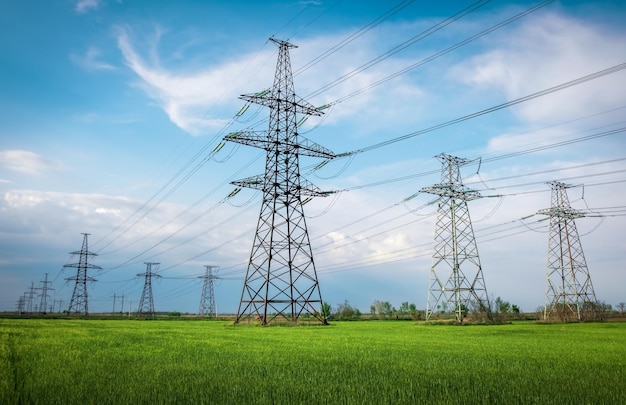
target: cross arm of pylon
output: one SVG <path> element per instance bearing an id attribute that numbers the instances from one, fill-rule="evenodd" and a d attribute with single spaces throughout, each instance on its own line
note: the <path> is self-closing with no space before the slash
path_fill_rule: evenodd
<path id="1" fill-rule="evenodd" d="M 449 184 L 435 184 L 437 185 L 422 188 L 420 192 L 453 198 L 461 200 L 469 201 L 480 198 L 482 197 L 478 191 L 472 190 L 464 187 L 452 186 Z"/>
<path id="2" fill-rule="evenodd" d="M 63 265 L 63 268 L 75 268 L 82 267 L 92 269 L 102 270 L 102 267 L 96 265 L 90 264 L 72 263 L 74 264 L 69 264 Z"/>
<path id="3" fill-rule="evenodd" d="M 245 101 L 250 102 L 268 107 L 275 107 L 277 104 L 281 104 L 287 102 L 287 100 L 277 96 L 268 90 L 264 90 L 264 91 L 252 94 L 242 95 L 239 98 Z M 312 105 L 303 99 L 296 97 L 296 101 L 288 102 L 288 108 L 293 108 L 296 113 L 317 116 L 324 115 L 323 108 L 318 108 Z"/>
<path id="4" fill-rule="evenodd" d="M 78 255 L 82 254 L 92 256 L 98 256 L 98 254 L 91 252 L 76 251 L 68 253 L 71 255 Z"/>
<path id="5" fill-rule="evenodd" d="M 258 147 L 262 149 L 269 150 L 275 145 L 275 140 L 270 140 L 267 136 L 267 131 L 238 131 L 229 134 L 224 137 L 224 140 L 233 142 L 245 145 Z M 297 146 L 301 155 L 315 157 L 319 157 L 327 159 L 334 159 L 335 155 L 332 151 L 304 137 L 299 136 Z"/>
<path id="6" fill-rule="evenodd" d="M 233 181 L 230 183 L 236 186 L 241 187 L 251 188 L 259 190 L 263 190 L 264 186 L 264 175 L 256 175 L 239 180 Z"/>
<path id="7" fill-rule="evenodd" d="M 314 157 L 319 157 L 327 159 L 334 159 L 335 155 L 332 151 L 304 137 L 300 136 L 298 138 L 298 145 L 301 155 L 309 156 Z"/>
<path id="8" fill-rule="evenodd" d="M 70 277 L 64 279 L 67 281 L 71 281 L 82 280 L 82 278 L 81 278 L 77 276 L 74 276 Z M 86 280 L 84 281 L 94 282 L 98 281 L 92 277 L 87 277 L 83 279 Z"/>
<path id="9" fill-rule="evenodd" d="M 270 143 L 266 131 L 236 131 L 238 132 L 233 132 L 225 136 L 224 140 L 241 144 L 245 145 L 258 147 L 262 149 L 268 150 Z"/>
<path id="10" fill-rule="evenodd" d="M 332 191 L 328 192 L 320 189 L 316 186 L 307 180 L 301 177 L 300 182 L 299 191 L 301 196 L 325 197 L 338 191 Z M 231 182 L 231 184 L 241 187 L 251 188 L 263 191 L 264 187 L 264 175 L 256 175 L 249 177 L 243 179 Z"/>
<path id="11" fill-rule="evenodd" d="M 583 212 L 575 209 L 564 207 L 551 207 L 551 208 L 539 210 L 537 213 L 539 214 L 546 215 L 550 217 L 557 217 L 569 219 L 581 218 L 587 216 Z"/>

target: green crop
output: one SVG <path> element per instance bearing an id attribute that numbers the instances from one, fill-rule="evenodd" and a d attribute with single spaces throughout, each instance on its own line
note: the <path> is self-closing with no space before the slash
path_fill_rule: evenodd
<path id="1" fill-rule="evenodd" d="M 431 326 L 403 321 L 339 322 L 329 326 L 291 327 L 267 327 L 233 326 L 229 323 L 214 321 L 200 322 L 116 320 L 17 320 L 1 319 L 0 324 L 0 404 L 100 404 L 221 403 L 244 404 L 260 403 L 291 404 L 353 403 L 392 404 L 438 403 L 445 404 L 522 404 L 626 403 L 626 323 L 537 324 L 530 323 L 484 326 Z"/>

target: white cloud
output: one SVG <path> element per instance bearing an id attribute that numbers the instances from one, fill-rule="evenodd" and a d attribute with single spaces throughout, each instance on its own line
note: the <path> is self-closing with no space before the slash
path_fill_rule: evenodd
<path id="1" fill-rule="evenodd" d="M 118 29 L 118 44 L 127 64 L 142 80 L 140 85 L 164 110 L 172 122 L 193 135 L 202 134 L 209 130 L 221 129 L 236 112 L 237 97 L 242 94 L 260 91 L 272 84 L 278 48 L 270 44 L 261 51 L 214 64 L 205 69 L 194 72 L 170 70 L 162 66 L 158 48 L 164 29 L 157 28 L 149 45 L 140 47 L 131 36 L 129 29 Z M 317 105 L 329 103 L 367 87 L 411 63 L 413 61 L 391 58 L 355 75 L 353 71 L 374 58 L 379 51 L 373 38 L 365 36 L 351 44 L 350 51 L 337 52 L 324 60 L 298 74 L 294 80 L 297 96 L 304 97 L 329 84 L 333 79 L 346 74 L 350 76 L 347 80 L 339 81 L 310 102 Z M 328 124 L 351 116 L 376 113 L 381 119 L 367 125 L 367 130 L 374 131 L 388 122 L 408 117 L 415 117 L 415 99 L 424 96 L 423 90 L 406 79 L 399 78 L 345 103 L 324 122 Z M 292 56 L 292 69 L 295 73 L 303 64 L 328 50 L 328 44 L 340 41 L 345 35 L 341 33 L 336 35 L 303 40 L 298 44 L 298 49 Z M 261 84 L 238 83 L 245 77 L 249 82 L 253 78 Z M 137 49 L 145 49 L 143 56 Z"/>
<path id="2" fill-rule="evenodd" d="M 87 50 L 84 55 L 71 54 L 70 59 L 73 63 L 83 68 L 90 70 L 115 70 L 116 67 L 108 63 L 104 62 L 100 60 L 101 52 L 99 49 L 91 45 Z"/>
<path id="3" fill-rule="evenodd" d="M 465 83 L 483 90 L 493 88 L 501 90 L 510 101 L 617 65 L 626 61 L 626 49 L 623 45 L 626 39 L 623 34 L 618 34 L 586 22 L 554 14 L 546 14 L 527 21 L 519 28 L 507 35 L 501 36 L 493 49 L 472 58 L 469 62 L 455 67 L 452 71 L 454 77 L 460 78 Z M 626 73 L 618 73 L 523 103 L 513 109 L 520 117 L 530 123 L 539 123 L 574 116 L 581 116 L 613 107 L 619 103 L 624 104 L 626 96 L 622 90 L 626 85 Z"/>
<path id="4" fill-rule="evenodd" d="M 91 10 L 96 10 L 100 5 L 100 1 L 98 0 L 79 0 L 76 4 L 74 9 L 77 14 L 82 14 L 86 13 Z"/>
<path id="5" fill-rule="evenodd" d="M 60 164 L 47 159 L 34 152 L 23 150 L 5 150 L 0 152 L 0 165 L 10 170 L 31 175 L 40 175 L 49 170 L 60 170 Z"/>
<path id="6" fill-rule="evenodd" d="M 150 96 L 156 100 L 169 117 L 172 122 L 184 130 L 194 135 L 200 135 L 210 130 L 220 129 L 230 120 L 219 117 L 220 113 L 211 111 L 212 108 L 218 108 L 220 102 L 224 100 L 235 100 L 239 92 L 232 88 L 233 72 L 241 72 L 247 64 L 247 59 L 230 62 L 220 66 L 191 74 L 186 74 L 170 72 L 160 66 L 158 55 L 153 48 L 150 52 L 150 60 L 145 60 L 136 50 L 127 31 L 122 29 L 118 33 L 118 45 L 128 65 L 142 80 L 141 86 Z"/>

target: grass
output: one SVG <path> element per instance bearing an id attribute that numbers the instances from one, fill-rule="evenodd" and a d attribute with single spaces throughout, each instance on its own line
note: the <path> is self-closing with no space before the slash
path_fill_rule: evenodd
<path id="1" fill-rule="evenodd" d="M 535 403 L 539 404 L 598 403 L 626 403 L 626 390 L 622 387 L 626 377 L 626 323 L 551 324 L 521 323 L 492 326 L 428 326 L 405 322 L 338 322 L 328 327 L 236 327 L 224 322 L 63 320 L 0 320 L 0 404 L 179 403 L 274 403 L 278 404 L 357 403 L 395 404 L 402 403 Z"/>

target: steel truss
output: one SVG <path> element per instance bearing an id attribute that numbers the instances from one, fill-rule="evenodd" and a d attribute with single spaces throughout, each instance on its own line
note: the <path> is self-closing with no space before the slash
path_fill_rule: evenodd
<path id="1" fill-rule="evenodd" d="M 145 278 L 144 285 L 138 308 L 137 312 L 137 316 L 154 317 L 155 313 L 152 289 L 152 277 L 161 277 L 160 275 L 153 272 L 157 270 L 160 263 L 152 263 L 146 262 L 146 272 L 137 274 L 137 276 L 144 276 Z M 156 267 L 153 270 L 152 266 Z"/>
<path id="2" fill-rule="evenodd" d="M 84 237 L 81 250 L 79 251 L 71 252 L 72 255 L 79 255 L 79 260 L 77 263 L 67 264 L 62 267 L 67 268 L 77 268 L 77 276 L 66 278 L 66 281 L 75 281 L 75 284 L 71 300 L 69 305 L 68 314 L 77 314 L 88 315 L 88 300 L 87 281 L 97 281 L 93 278 L 88 276 L 87 273 L 88 269 L 94 269 L 101 270 L 101 267 L 89 263 L 89 257 L 94 257 L 98 255 L 88 251 L 88 233 L 83 233 Z"/>
<path id="3" fill-rule="evenodd" d="M 446 307 L 454 313 L 457 321 L 462 321 L 468 310 L 479 310 L 491 318 L 491 312 L 474 234 L 469 212 L 467 202 L 481 197 L 477 191 L 470 190 L 463 186 L 459 167 L 467 164 L 469 160 L 444 154 L 435 156 L 442 162 L 441 183 L 424 188 L 420 191 L 439 196 L 429 288 L 426 316 L 427 321 L 441 306 Z"/>
<path id="4" fill-rule="evenodd" d="M 572 186 L 556 181 L 546 183 L 551 186 L 551 208 L 537 212 L 550 217 L 549 237 L 548 246 L 546 302 L 544 309 L 544 320 L 557 319 L 563 321 L 594 319 L 598 316 L 598 305 L 575 222 L 576 218 L 584 217 L 584 213 L 571 208 L 566 190 Z"/>
<path id="5" fill-rule="evenodd" d="M 216 316 L 216 309 L 214 293 L 214 280 L 218 278 L 213 272 L 214 269 L 217 269 L 217 266 L 205 265 L 205 272 L 204 276 L 197 277 L 203 279 L 203 287 L 201 295 L 198 316 L 207 316 L 210 318 Z"/>
<path id="6" fill-rule="evenodd" d="M 233 182 L 235 185 L 262 190 L 263 199 L 237 316 L 236 323 L 246 320 L 258 321 L 264 326 L 278 318 L 296 324 L 303 315 L 309 315 L 323 323 L 328 323 L 321 310 L 322 300 L 303 208 L 303 198 L 327 195 L 300 176 L 299 159 L 301 155 L 331 159 L 335 157 L 333 153 L 317 144 L 298 135 L 296 114 L 320 116 L 322 112 L 295 95 L 289 53 L 295 46 L 287 42 L 269 38 L 280 47 L 272 89 L 250 95 L 241 95 L 241 99 L 270 108 L 269 130 L 260 132 L 243 131 L 227 135 L 225 140 L 264 149 L 266 153 L 265 174 Z"/>

